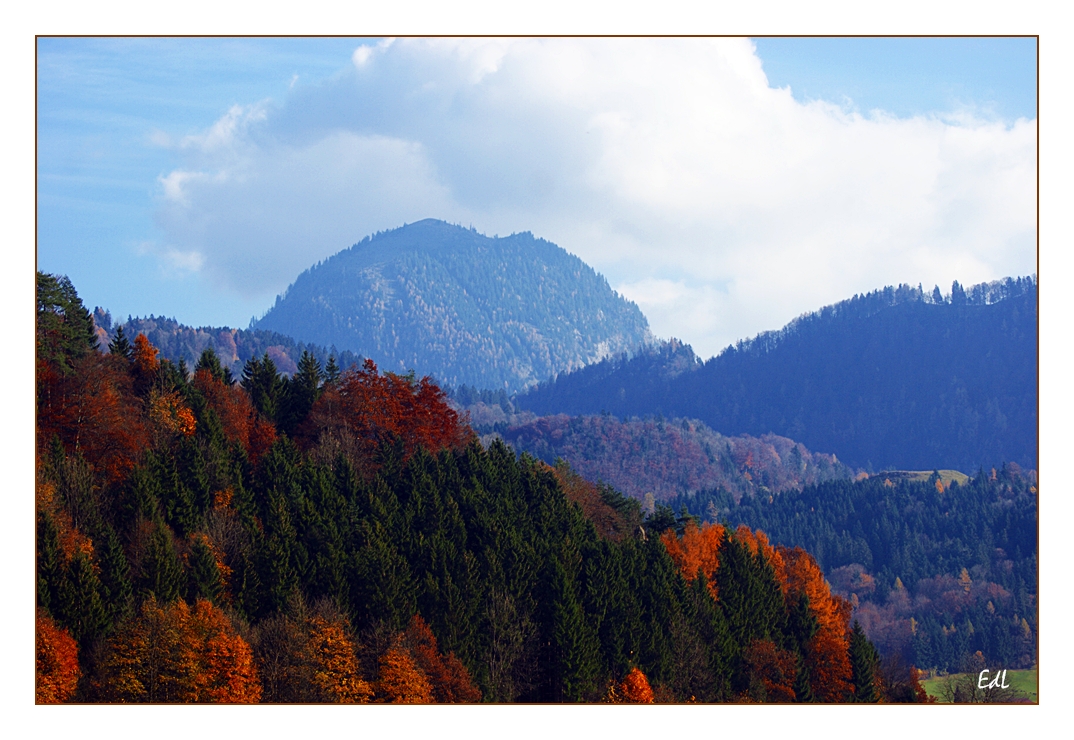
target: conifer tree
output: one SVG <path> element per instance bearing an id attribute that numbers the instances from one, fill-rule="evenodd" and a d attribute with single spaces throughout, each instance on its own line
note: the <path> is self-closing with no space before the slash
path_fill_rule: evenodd
<path id="1" fill-rule="evenodd" d="M 597 642 L 587 622 L 585 613 L 577 597 L 575 586 L 567 571 L 557 560 L 553 560 L 550 569 L 551 622 L 553 685 L 553 695 L 558 701 L 569 702 L 583 701 L 594 691 L 599 668 Z"/>
<path id="2" fill-rule="evenodd" d="M 67 603 L 63 605 L 63 621 L 70 631 L 73 638 L 83 647 L 104 634 L 108 624 L 108 618 L 101 596 L 101 584 L 88 555 L 80 550 L 75 555 L 68 567 L 69 593 L 70 597 Z"/>
<path id="3" fill-rule="evenodd" d="M 126 334 L 122 325 L 117 327 L 115 335 L 109 345 L 109 353 L 115 357 L 122 358 L 130 362 L 133 356 L 133 348 Z"/>
<path id="4" fill-rule="evenodd" d="M 340 378 L 342 371 L 337 363 L 335 355 L 333 354 L 329 356 L 329 357 L 324 369 L 324 379 L 325 383 L 334 383 Z"/>
<path id="5" fill-rule="evenodd" d="M 163 523 L 158 521 L 153 527 L 147 541 L 137 588 L 142 597 L 154 595 L 159 602 L 166 604 L 179 598 L 184 582 L 184 574 L 182 564 L 176 552 L 172 538 Z"/>
<path id="6" fill-rule="evenodd" d="M 865 635 L 859 623 L 855 620 L 853 629 L 851 633 L 849 653 L 853 673 L 854 701 L 862 703 L 876 703 L 880 698 L 877 688 L 880 659 L 877 650 Z"/>
<path id="7" fill-rule="evenodd" d="M 190 552 L 187 585 L 187 600 L 192 603 L 201 597 L 217 604 L 222 590 L 222 581 L 216 559 L 207 543 L 205 535 L 195 536 Z"/>
<path id="8" fill-rule="evenodd" d="M 114 528 L 107 524 L 97 539 L 102 595 L 108 615 L 110 625 L 114 626 L 130 614 L 133 608 L 133 594 L 130 576 L 130 566 Z"/>
<path id="9" fill-rule="evenodd" d="M 39 511 L 37 521 L 37 604 L 55 618 L 59 618 L 64 604 L 69 601 L 67 575 L 60 548 L 57 529 L 51 516 L 45 511 Z"/>

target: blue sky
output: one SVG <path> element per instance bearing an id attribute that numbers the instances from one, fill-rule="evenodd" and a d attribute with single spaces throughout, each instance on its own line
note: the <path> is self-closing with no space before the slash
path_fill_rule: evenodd
<path id="1" fill-rule="evenodd" d="M 1035 271 L 1035 191 L 1036 40 L 1032 39 L 802 39 L 628 41 L 383 41 L 355 39 L 43 39 L 38 40 L 38 268 L 70 276 L 88 306 L 106 306 L 115 316 L 163 314 L 189 324 L 244 326 L 306 267 L 376 231 L 431 216 L 473 225 L 488 234 L 530 230 L 582 257 L 643 308 L 658 336 L 679 336 L 706 356 L 738 338 L 780 326 L 800 313 L 885 284 L 975 282 Z"/>

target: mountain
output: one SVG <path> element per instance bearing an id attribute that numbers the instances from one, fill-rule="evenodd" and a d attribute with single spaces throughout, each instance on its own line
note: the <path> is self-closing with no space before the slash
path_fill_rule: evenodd
<path id="1" fill-rule="evenodd" d="M 800 317 L 782 329 L 741 342 L 702 364 L 689 347 L 669 342 L 633 356 L 614 357 L 546 382 L 515 398 L 516 407 L 541 415 L 610 413 L 623 418 L 656 414 L 696 418 L 723 435 L 779 435 L 794 439 L 810 449 L 831 452 L 853 468 L 930 470 L 951 467 L 968 473 L 1010 461 L 1035 469 L 1037 450 L 1037 289 L 1035 276 L 962 288 L 956 281 L 949 296 L 901 285 L 861 295 Z"/>
<path id="2" fill-rule="evenodd" d="M 275 331 L 305 342 L 338 347 L 369 357 L 386 370 L 431 375 L 444 384 L 519 390 L 562 372 L 571 371 L 651 340 L 648 323 L 637 306 L 618 295 L 601 275 L 561 248 L 528 232 L 491 238 L 462 227 L 428 219 L 367 238 L 304 272 L 252 328 Z"/>

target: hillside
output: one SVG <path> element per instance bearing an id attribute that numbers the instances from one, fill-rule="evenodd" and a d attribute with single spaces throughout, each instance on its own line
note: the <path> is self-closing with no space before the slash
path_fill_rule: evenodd
<path id="1" fill-rule="evenodd" d="M 668 500 L 669 507 L 685 507 L 694 516 L 763 530 L 773 542 L 789 547 L 802 547 L 814 555 L 835 590 L 855 604 L 854 616 L 883 655 L 899 655 L 919 668 L 958 672 L 968 655 L 981 651 L 990 664 L 1029 669 L 1036 661 L 1037 610 L 1038 492 L 1036 474 L 1013 464 L 983 471 L 961 483 L 934 474 L 924 481 L 905 475 L 882 474 L 860 480 L 831 480 L 770 497 L 755 496 L 735 501 L 705 493 Z M 720 507 L 719 516 L 712 516 L 713 504 Z"/>
<path id="2" fill-rule="evenodd" d="M 103 350 L 109 346 L 121 325 L 128 341 L 133 341 L 138 334 L 144 334 L 153 346 L 157 348 L 161 357 L 177 365 L 183 362 L 192 369 L 204 350 L 211 349 L 234 377 L 239 377 L 246 362 L 252 359 L 261 359 L 266 353 L 280 371 L 289 375 L 295 373 L 303 352 L 307 351 L 324 366 L 332 356 L 342 370 L 362 363 L 364 358 L 351 352 L 296 341 L 290 337 L 266 330 L 246 330 L 223 327 L 192 327 L 181 324 L 173 318 L 158 317 L 130 318 L 121 324 L 115 324 L 107 311 L 99 307 L 92 314 L 99 345 Z"/>
<path id="3" fill-rule="evenodd" d="M 835 453 L 845 464 L 872 470 L 891 468 L 917 470 L 956 469 L 968 472 L 1009 461 L 1035 469 L 1037 450 L 1037 291 L 1035 277 L 979 285 L 964 291 L 956 282 L 949 297 L 903 285 L 856 297 L 799 318 L 780 331 L 766 333 L 731 347 L 702 364 L 687 346 L 668 344 L 631 357 L 617 356 L 542 384 L 515 399 L 516 406 L 540 415 L 610 413 L 624 418 L 657 414 L 697 418 L 721 434 L 775 434 L 792 438 L 809 448 Z"/>
<path id="4" fill-rule="evenodd" d="M 504 428 L 501 435 L 517 452 L 525 452 L 550 464 L 560 457 L 584 477 L 610 485 L 639 501 L 651 496 L 651 505 L 681 495 L 692 496 L 704 490 L 736 501 L 755 494 L 767 495 L 826 480 L 848 479 L 853 472 L 830 455 L 812 452 L 792 440 L 774 435 L 725 437 L 692 419 L 635 419 L 623 421 L 609 415 L 570 417 L 562 415 L 538 418 Z"/>
<path id="5" fill-rule="evenodd" d="M 885 671 L 865 634 L 850 625 L 850 605 L 829 588 L 815 560 L 803 550 L 773 546 L 761 531 L 642 516 L 639 504 L 562 466 L 551 467 L 495 441 L 486 448 L 429 380 L 379 372 L 373 361 L 328 378 L 309 356 L 287 383 L 265 362 L 240 386 L 231 382 L 213 351 L 204 351 L 191 377 L 163 359 L 144 335 L 103 354 L 92 321 L 68 279 L 37 273 L 35 464 L 35 693 L 38 703 L 329 703 L 612 702 L 913 702 L 927 699 L 913 671 Z M 303 404 L 272 403 L 275 391 L 303 400 Z"/>
<path id="6" fill-rule="evenodd" d="M 467 384 L 483 388 L 523 389 L 537 382 L 633 348 L 650 338 L 648 323 L 636 305 L 620 297 L 597 272 L 561 248 L 527 232 L 504 237 L 487 237 L 472 230 L 429 219 L 367 238 L 304 272 L 252 328 L 275 331 L 305 342 L 349 350 L 373 359 L 384 369 L 404 373 L 411 369 L 452 385 Z"/>

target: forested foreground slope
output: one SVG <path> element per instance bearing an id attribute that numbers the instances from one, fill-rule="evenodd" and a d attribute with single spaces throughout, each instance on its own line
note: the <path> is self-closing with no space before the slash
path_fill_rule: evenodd
<path id="1" fill-rule="evenodd" d="M 499 442 L 485 450 L 429 381 L 380 373 L 371 361 L 328 380 L 308 354 L 289 380 L 264 363 L 248 368 L 242 385 L 231 384 L 213 352 L 205 352 L 188 378 L 141 335 L 100 352 L 90 316 L 67 280 L 39 274 L 37 325 L 37 700 L 138 702 L 783 701 L 918 701 L 925 698 L 912 668 L 880 665 L 875 649 L 850 622 L 850 602 L 832 593 L 813 558 L 801 548 L 773 547 L 762 532 L 658 517 L 643 521 L 636 501 L 514 452 Z"/>
<path id="2" fill-rule="evenodd" d="M 855 615 L 884 656 L 898 655 L 921 668 L 958 673 L 979 658 L 992 667 L 1031 668 L 1037 663 L 1037 491 L 1035 471 L 1023 471 L 1013 464 L 980 473 L 963 484 L 942 481 L 936 473 L 928 481 L 915 481 L 890 472 L 859 480 L 826 481 L 771 497 L 755 496 L 735 501 L 728 495 L 710 492 L 678 497 L 668 502 L 706 520 L 716 512 L 720 521 L 762 529 L 776 542 L 805 548 L 816 557 L 836 592 L 852 600 Z"/>
<path id="3" fill-rule="evenodd" d="M 854 468 L 927 470 L 951 468 L 971 473 L 1010 461 L 1035 470 L 1037 450 L 1037 290 L 1034 276 L 962 288 L 956 281 L 949 296 L 904 285 L 865 294 L 801 317 L 777 332 L 768 332 L 729 348 L 702 364 L 688 347 L 671 343 L 633 355 L 607 360 L 559 377 L 515 398 L 516 407 L 541 415 L 610 413 L 622 418 L 654 416 L 697 418 L 723 435 L 781 435 L 834 455 Z"/>

